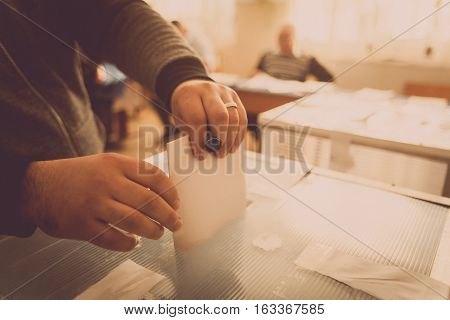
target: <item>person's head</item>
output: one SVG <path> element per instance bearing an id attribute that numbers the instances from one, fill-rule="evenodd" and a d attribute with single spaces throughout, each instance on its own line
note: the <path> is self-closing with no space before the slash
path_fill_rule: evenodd
<path id="1" fill-rule="evenodd" d="M 294 26 L 290 25 L 286 25 L 281 28 L 281 29 L 279 33 L 278 40 L 279 48 L 281 53 L 290 54 L 292 54 L 294 49 L 295 35 L 295 30 Z"/>
<path id="2" fill-rule="evenodd" d="M 179 30 L 180 34 L 184 36 L 186 35 L 188 31 L 186 27 L 179 21 L 177 20 L 173 20 L 175 21 L 171 21 L 172 25 L 173 25 Z"/>

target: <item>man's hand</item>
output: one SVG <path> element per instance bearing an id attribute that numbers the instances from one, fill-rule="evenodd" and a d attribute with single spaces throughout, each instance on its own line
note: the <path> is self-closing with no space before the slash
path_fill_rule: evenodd
<path id="1" fill-rule="evenodd" d="M 99 154 L 99 155 L 70 159 L 34 162 L 26 169 L 23 214 L 50 236 L 89 241 L 103 248 L 120 251 L 132 250 L 139 242 L 137 235 L 152 239 L 158 239 L 164 234 L 164 227 L 175 232 L 182 226 L 182 220 L 175 211 L 179 205 L 178 195 L 173 184 L 163 172 L 152 165 L 115 154 Z"/>
<path id="2" fill-rule="evenodd" d="M 222 142 L 222 146 L 217 155 L 223 157 L 228 153 L 233 152 L 238 148 L 245 135 L 247 127 L 247 116 L 246 111 L 235 91 L 223 85 L 215 83 L 211 81 L 199 80 L 190 80 L 182 83 L 173 91 L 171 102 L 171 108 L 175 123 L 179 127 L 188 132 L 190 139 L 194 155 L 200 159 L 204 158 L 206 154 L 204 147 L 207 126 L 209 127 L 213 135 L 220 138 Z"/>

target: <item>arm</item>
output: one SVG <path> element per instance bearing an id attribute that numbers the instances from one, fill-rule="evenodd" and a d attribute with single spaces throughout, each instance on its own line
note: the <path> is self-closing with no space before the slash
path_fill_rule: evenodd
<path id="1" fill-rule="evenodd" d="M 210 128 L 214 135 L 220 138 L 223 143 L 217 155 L 224 156 L 229 152 L 235 151 L 245 136 L 247 121 L 246 111 L 239 98 L 232 89 L 212 82 L 209 78 L 201 61 L 169 23 L 142 1 L 136 0 L 51 0 L 59 10 L 60 24 L 67 29 L 68 34 L 80 43 L 81 47 L 93 57 L 114 63 L 128 75 L 153 91 L 160 97 L 171 112 L 177 125 L 189 133 L 194 153 L 200 159 L 207 155 L 204 146 L 206 127 Z M 225 108 L 228 102 L 234 102 L 238 108 Z"/>
<path id="2" fill-rule="evenodd" d="M 110 62 L 116 65 L 129 76 L 157 94 L 164 102 L 168 103 L 172 92 L 178 84 L 189 79 L 209 79 L 201 61 L 187 45 L 170 24 L 144 2 L 139 0 L 51 0 L 52 10 L 58 18 L 56 25 L 63 29 L 66 36 L 77 41 L 88 56 L 96 61 L 103 61 Z"/>
<path id="3" fill-rule="evenodd" d="M 257 73 L 258 71 L 261 72 L 265 72 L 264 66 L 264 62 L 267 54 L 264 54 L 259 60 L 257 65 L 256 67 Z"/>
<path id="4" fill-rule="evenodd" d="M 174 186 L 163 172 L 148 164 L 117 155 L 104 154 L 80 158 L 30 162 L 24 158 L 12 156 L 7 152 L 0 152 L 0 163 L 3 177 L 0 183 L 2 204 L 0 233 L 27 236 L 34 231 L 35 225 L 51 236 L 89 241 L 105 248 L 124 251 L 134 248 L 138 242 L 137 235 L 153 239 L 161 238 L 165 227 L 174 232 L 181 227 L 182 221 L 176 212 L 179 202 Z M 59 21 L 54 27 L 66 38 L 76 40 L 88 55 L 97 61 L 104 60 L 113 62 L 134 78 L 153 89 L 172 106 L 172 112 L 180 117 L 187 124 L 205 128 L 204 123 L 221 125 L 228 123 L 224 130 L 220 128 L 215 132 L 221 136 L 225 133 L 224 145 L 231 150 L 242 141 L 246 126 L 245 111 L 236 94 L 230 89 L 210 81 L 194 80 L 206 76 L 200 61 L 160 17 L 141 1 L 133 0 L 48 0 L 43 2 L 49 6 L 49 14 Z M 132 13 L 137 11 L 146 18 L 153 17 L 164 31 L 157 32 L 141 18 Z M 240 125 L 239 134 L 226 135 L 230 123 Z M 225 109 L 222 101 L 236 101 L 240 108 Z"/>
<path id="5" fill-rule="evenodd" d="M 312 58 L 310 64 L 310 68 L 309 72 L 313 75 L 320 81 L 326 82 L 330 82 L 334 81 L 333 75 L 324 67 L 314 58 Z"/>
<path id="6" fill-rule="evenodd" d="M 249 74 L 249 77 L 253 77 L 260 74 L 264 74 L 266 73 L 264 69 L 264 61 L 266 54 L 264 54 L 259 60 L 257 65 L 255 69 Z"/>

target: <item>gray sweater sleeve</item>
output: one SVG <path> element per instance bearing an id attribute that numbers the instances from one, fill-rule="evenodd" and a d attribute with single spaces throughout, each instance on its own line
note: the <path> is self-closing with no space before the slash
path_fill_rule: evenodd
<path id="1" fill-rule="evenodd" d="M 90 56 L 99 61 L 104 60 L 115 64 L 130 77 L 136 80 L 158 94 L 163 101 L 169 101 L 172 92 L 176 85 L 183 81 L 196 78 L 209 79 L 201 61 L 174 28 L 145 2 L 138 0 L 53 0 L 53 4 L 57 7 L 59 20 L 58 24 L 64 26 L 68 35 L 78 41 L 83 50 Z"/>
<path id="2" fill-rule="evenodd" d="M 29 164 L 30 160 L 25 157 L 18 156 L 14 156 L 0 148 L 0 168 L 1 173 L 0 186 L 0 199 L 2 206 L 0 209 L 0 234 L 20 236 L 22 237 L 29 236 L 35 231 L 36 226 L 23 218 L 20 214 L 20 210 L 22 193 L 22 187 L 24 175 Z"/>

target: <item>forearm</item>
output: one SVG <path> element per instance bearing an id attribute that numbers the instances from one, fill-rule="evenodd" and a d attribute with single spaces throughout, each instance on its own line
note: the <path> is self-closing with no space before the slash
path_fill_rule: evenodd
<path id="1" fill-rule="evenodd" d="M 104 57 L 118 65 L 121 69 L 137 80 L 147 85 L 150 89 L 154 90 L 156 86 L 156 80 L 161 70 L 170 63 L 181 58 L 186 58 L 200 61 L 170 24 L 166 21 L 146 4 L 139 1 L 134 1 L 123 8 L 113 21 L 109 30 L 104 45 Z"/>
<path id="2" fill-rule="evenodd" d="M 310 73 L 316 77 L 319 81 L 327 82 L 331 82 L 335 80 L 332 74 L 314 58 L 312 58 L 311 63 L 310 69 Z"/>
<path id="3" fill-rule="evenodd" d="M 57 20 L 56 24 L 70 38 L 78 42 L 85 53 L 96 62 L 104 61 L 117 65 L 124 73 L 154 92 L 165 102 L 169 101 L 173 88 L 182 80 L 198 78 L 208 79 L 207 74 L 200 60 L 173 27 L 143 1 L 137 0 L 47 0 L 52 4 L 50 8 Z M 183 64 L 176 63 L 183 59 Z M 177 67 L 170 67 L 175 63 Z"/>
<path id="4" fill-rule="evenodd" d="M 171 94 L 177 85 L 186 80 L 197 78 L 207 79 L 207 73 L 201 61 L 188 46 L 172 26 L 146 4 L 136 1 L 125 7 L 116 18 L 112 25 L 107 38 L 104 52 L 106 59 L 115 63 L 121 69 L 133 78 L 157 94 L 168 105 Z"/>

